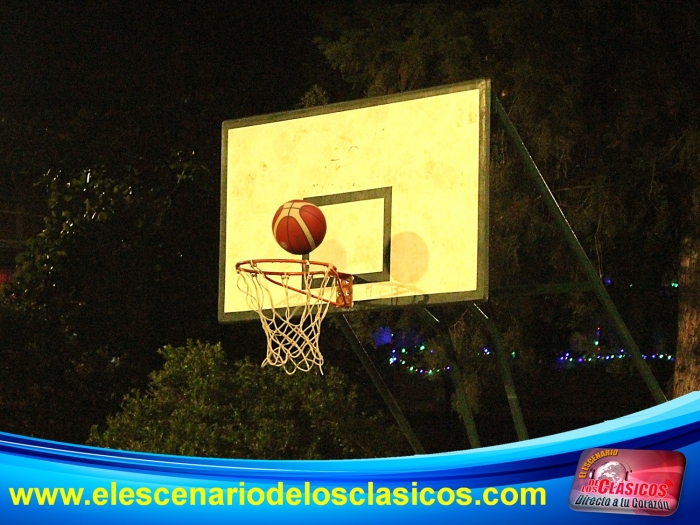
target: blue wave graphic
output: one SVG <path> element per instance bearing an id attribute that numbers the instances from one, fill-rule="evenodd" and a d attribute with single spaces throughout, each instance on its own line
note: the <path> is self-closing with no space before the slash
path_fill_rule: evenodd
<path id="1" fill-rule="evenodd" d="M 116 523 L 187 523 L 204 518 L 210 523 L 238 521 L 328 523 L 384 522 L 399 519 L 405 523 L 423 522 L 427 519 L 497 522 L 516 519 L 521 523 L 538 523 L 558 517 L 573 523 L 591 519 L 591 515 L 571 511 L 567 499 L 580 454 L 586 449 L 599 447 L 681 451 L 688 460 L 678 512 L 664 520 L 681 523 L 693 521 L 700 510 L 700 499 L 693 496 L 700 491 L 700 477 L 697 466 L 700 459 L 700 391 L 637 413 L 577 430 L 536 439 L 480 449 L 439 454 L 383 459 L 322 461 L 277 461 L 200 458 L 145 454 L 60 443 L 0 433 L 0 508 L 9 523 L 85 522 Z M 285 488 L 325 488 L 342 487 L 347 493 L 355 487 L 362 487 L 363 505 L 305 503 L 272 505 L 268 502 L 220 505 L 199 501 L 194 505 L 119 503 L 111 493 L 127 488 L 125 495 L 139 487 L 167 487 L 170 492 L 176 487 L 203 487 L 208 494 L 212 488 L 259 488 L 256 497 L 282 482 Z M 80 505 L 48 504 L 16 504 L 16 490 L 20 487 L 83 487 L 85 492 Z M 419 490 L 428 487 L 436 493 L 442 487 L 445 502 L 457 488 L 470 488 L 472 502 L 468 505 L 433 503 L 429 505 L 410 502 L 412 488 Z M 369 493 L 382 487 L 389 491 L 405 486 L 410 500 L 404 505 L 391 500 L 368 502 Z M 542 487 L 546 492 L 546 505 L 531 506 L 513 500 L 523 487 Z M 480 499 L 487 486 L 501 491 L 508 486 L 506 501 L 490 505 Z M 620 516 L 595 514 L 596 523 L 619 522 Z M 88 500 L 95 489 L 107 490 L 106 502 Z M 326 489 L 317 492 L 322 503 Z M 9 488 L 15 489 L 15 501 Z"/>

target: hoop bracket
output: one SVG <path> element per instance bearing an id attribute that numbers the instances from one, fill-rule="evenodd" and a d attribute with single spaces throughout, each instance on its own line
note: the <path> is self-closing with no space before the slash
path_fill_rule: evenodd
<path id="1" fill-rule="evenodd" d="M 334 305 L 339 308 L 348 308 L 353 306 L 353 282 L 354 280 L 353 275 L 336 272 L 337 278 L 336 280 L 337 284 L 337 289 L 336 293 L 338 297 Z"/>

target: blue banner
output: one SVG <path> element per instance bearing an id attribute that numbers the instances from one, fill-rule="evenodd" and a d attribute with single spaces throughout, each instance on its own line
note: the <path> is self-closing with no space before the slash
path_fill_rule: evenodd
<path id="1" fill-rule="evenodd" d="M 192 458 L 127 452 L 60 443 L 0 433 L 0 514 L 4 523 L 173 523 L 273 523 L 346 524 L 398 522 L 405 523 L 445 522 L 454 523 L 544 523 L 556 519 L 567 523 L 617 523 L 621 520 L 662 520 L 666 523 L 693 523 L 700 513 L 700 474 L 696 464 L 700 459 L 700 393 L 696 392 L 638 413 L 582 429 L 516 443 L 452 453 L 384 459 L 329 461 L 280 461 Z M 685 459 L 682 489 L 675 483 L 674 499 L 664 517 L 578 512 L 569 505 L 576 476 L 592 478 L 581 486 L 625 490 L 627 478 L 609 482 L 601 478 L 621 465 L 639 472 L 629 459 L 602 463 L 594 480 L 592 476 L 594 461 L 622 450 L 630 459 L 634 450 L 679 452 Z M 595 506 L 586 493 L 574 501 Z M 662 476 L 657 486 L 668 485 Z M 631 495 L 627 502 L 636 505 Z"/>

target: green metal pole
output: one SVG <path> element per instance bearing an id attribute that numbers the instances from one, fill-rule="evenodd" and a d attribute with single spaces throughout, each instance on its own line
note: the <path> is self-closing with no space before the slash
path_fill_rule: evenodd
<path id="1" fill-rule="evenodd" d="M 454 386 L 457 399 L 459 412 L 463 422 L 471 448 L 480 448 L 481 444 L 473 414 L 468 402 L 464 388 L 463 376 L 452 345 L 449 335 L 443 338 L 444 342 L 443 346 L 446 353 L 447 360 L 451 368 L 450 376 Z M 441 323 L 427 308 L 423 308 L 422 311 L 429 321 L 436 325 Z"/>
<path id="2" fill-rule="evenodd" d="M 528 435 L 511 372 L 507 359 L 503 342 L 500 332 L 493 321 L 475 304 L 472 304 L 472 308 L 475 312 L 477 316 L 485 325 L 491 336 L 499 367 L 504 384 L 508 401 L 515 426 L 519 441 L 528 440 Z"/>
<path id="3" fill-rule="evenodd" d="M 415 454 L 425 454 L 425 451 L 399 406 L 374 365 L 352 327 L 344 314 L 338 316 L 338 323 L 343 333 L 355 352 L 374 384 L 397 423 L 410 444 Z"/>
<path id="4" fill-rule="evenodd" d="M 659 404 L 668 400 L 644 360 L 640 351 L 627 327 L 584 250 L 543 177 L 498 98 L 492 97 L 496 112 L 516 148 L 520 154 L 527 169 L 553 217 L 562 231 L 568 243 L 607 313 L 613 322 L 615 329 L 639 370 L 655 401 Z"/>

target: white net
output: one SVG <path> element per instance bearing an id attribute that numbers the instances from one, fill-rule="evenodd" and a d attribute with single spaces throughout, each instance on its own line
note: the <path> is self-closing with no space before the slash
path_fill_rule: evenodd
<path id="1" fill-rule="evenodd" d="M 302 304 L 294 301 L 295 306 L 290 306 L 290 298 L 289 275 L 279 275 L 279 281 L 269 280 L 255 262 L 251 260 L 247 270 L 238 270 L 238 288 L 247 295 L 247 305 L 253 310 L 257 311 L 267 338 L 267 355 L 262 364 L 281 367 L 290 375 L 297 371 L 307 372 L 318 366 L 322 374 L 323 357 L 319 349 L 319 340 L 321 324 L 331 303 L 321 298 L 336 295 L 337 284 L 331 267 L 324 267 L 324 271 L 304 272 L 300 277 L 302 283 L 301 290 L 292 289 L 294 294 L 302 293 Z M 268 287 L 281 285 L 284 290 L 284 299 L 281 306 L 275 307 L 273 295 Z"/>

